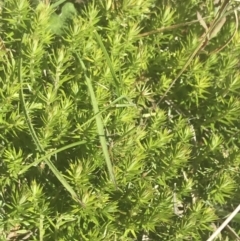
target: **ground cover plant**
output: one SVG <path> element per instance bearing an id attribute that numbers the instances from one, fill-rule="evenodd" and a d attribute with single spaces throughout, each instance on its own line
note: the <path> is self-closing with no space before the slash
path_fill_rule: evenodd
<path id="1" fill-rule="evenodd" d="M 0 150 L 1 155 L 0 182 L 1 191 L 0 212 L 0 240 L 92 240 L 168 240 L 207 240 L 223 221 L 239 204 L 239 166 L 240 162 L 239 129 L 240 104 L 239 99 L 240 80 L 239 73 L 240 38 L 238 28 L 238 14 L 239 2 L 231 0 L 207 1 L 145 0 L 53 1 L 5 0 L 0 5 Z M 240 223 L 238 213 L 219 236 L 217 240 L 239 240 Z"/>

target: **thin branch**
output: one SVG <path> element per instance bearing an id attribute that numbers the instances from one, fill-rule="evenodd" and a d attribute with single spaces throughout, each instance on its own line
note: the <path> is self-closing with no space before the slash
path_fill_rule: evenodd
<path id="1" fill-rule="evenodd" d="M 238 206 L 231 214 L 222 224 L 209 238 L 209 239 L 206 240 L 208 241 L 213 241 L 220 233 L 228 224 L 240 210 L 240 203 Z"/>

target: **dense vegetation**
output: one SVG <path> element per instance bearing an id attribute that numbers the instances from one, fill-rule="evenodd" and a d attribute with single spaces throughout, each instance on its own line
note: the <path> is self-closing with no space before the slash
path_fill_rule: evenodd
<path id="1" fill-rule="evenodd" d="M 228 0 L 203 1 L 197 0 L 120 0 L 56 1 L 4 0 L 0 5 L 0 150 L 1 155 L 0 182 L 0 240 L 29 240 L 50 241 L 81 240 L 132 241 L 148 239 L 156 241 L 207 240 L 229 214 L 238 206 L 240 198 L 240 177 L 239 173 L 240 157 L 240 103 L 239 99 L 240 83 L 239 63 L 240 55 L 240 38 L 238 28 L 238 1 Z M 240 230 L 239 213 L 221 233 L 217 240 L 239 240 Z"/>

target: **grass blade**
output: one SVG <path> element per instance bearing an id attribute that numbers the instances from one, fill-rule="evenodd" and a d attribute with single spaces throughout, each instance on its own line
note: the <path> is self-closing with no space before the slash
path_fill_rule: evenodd
<path id="1" fill-rule="evenodd" d="M 106 138 L 105 137 L 104 126 L 100 115 L 97 115 L 99 112 L 98 104 L 97 101 L 93 88 L 91 80 L 86 74 L 86 68 L 79 55 L 78 53 L 77 56 L 77 57 L 80 64 L 83 69 L 85 78 L 86 80 L 90 95 L 92 103 L 97 125 L 98 133 L 100 140 L 101 145 L 104 156 L 107 166 L 110 178 L 112 182 L 116 185 L 116 182 L 114 174 L 112 165 L 109 154 L 107 144 Z"/>
<path id="2" fill-rule="evenodd" d="M 101 39 L 101 38 L 97 32 L 98 31 L 94 31 L 94 34 L 99 45 L 103 52 L 107 62 L 109 68 L 114 81 L 114 83 L 116 91 L 118 97 L 120 96 L 119 83 L 113 67 L 109 56 L 105 47 Z"/>
<path id="3" fill-rule="evenodd" d="M 57 149 L 57 150 L 52 151 L 42 156 L 27 166 L 26 166 L 19 172 L 19 176 L 20 175 L 24 173 L 30 168 L 37 165 L 42 161 L 43 161 L 48 158 L 49 158 L 54 155 L 60 152 L 71 148 L 77 146 L 81 145 L 86 143 L 86 141 L 77 141 L 79 142 L 75 142 Z M 121 96 L 109 104 L 109 106 L 100 111 L 96 114 L 83 124 L 80 126 L 82 127 L 89 123 L 95 119 L 96 119 L 96 115 L 97 116 L 104 112 L 110 108 L 111 108 L 119 101 L 123 99 L 127 99 L 130 102 L 126 96 Z M 131 103 L 128 105 L 131 106 L 135 107 L 135 104 L 131 104 Z"/>
<path id="4" fill-rule="evenodd" d="M 65 146 L 53 151 L 46 154 L 33 162 L 27 166 L 23 168 L 22 169 L 19 173 L 19 175 L 23 174 L 25 172 L 30 168 L 33 166 L 35 166 L 39 164 L 40 162 L 45 160 L 46 159 L 47 159 L 56 154 L 67 149 L 69 149 L 73 147 L 81 145 L 87 142 L 85 141 L 77 141 L 79 142 L 75 142 Z"/>
<path id="5" fill-rule="evenodd" d="M 217 34 L 218 34 L 225 23 L 226 21 L 226 17 L 224 17 L 220 19 L 216 24 L 210 33 L 210 34 L 209 38 L 211 39 L 217 36 Z"/>
<path id="6" fill-rule="evenodd" d="M 20 96 L 23 108 L 24 113 L 28 126 L 31 136 L 37 148 L 40 152 L 40 153 L 44 153 L 44 150 L 41 145 L 35 132 L 33 127 L 29 116 L 27 111 L 24 97 L 23 90 L 22 71 L 21 73 L 22 67 L 22 59 L 20 55 L 18 66 L 18 78 L 20 85 Z M 66 180 L 54 165 L 50 159 L 46 157 L 45 161 L 48 166 L 53 173 L 66 189 L 71 195 L 73 199 L 77 201 L 83 206 L 85 205 L 80 200 L 77 195 L 76 193 Z"/>

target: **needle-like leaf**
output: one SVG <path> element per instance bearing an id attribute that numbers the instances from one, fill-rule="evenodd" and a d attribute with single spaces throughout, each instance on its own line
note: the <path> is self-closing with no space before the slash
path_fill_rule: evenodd
<path id="1" fill-rule="evenodd" d="M 26 121 L 27 121 L 28 126 L 30 133 L 31 136 L 38 150 L 43 154 L 45 153 L 43 148 L 40 143 L 34 129 L 32 124 L 27 110 L 26 107 L 23 91 L 22 69 L 22 58 L 20 55 L 18 66 L 18 79 L 21 87 L 20 89 L 20 93 L 22 105 Z M 58 170 L 54 165 L 50 159 L 51 158 L 46 158 L 45 161 L 53 173 L 66 189 L 71 195 L 72 196 L 74 200 L 78 201 L 83 207 L 84 205 L 80 199 L 79 199 L 77 194 Z"/>

